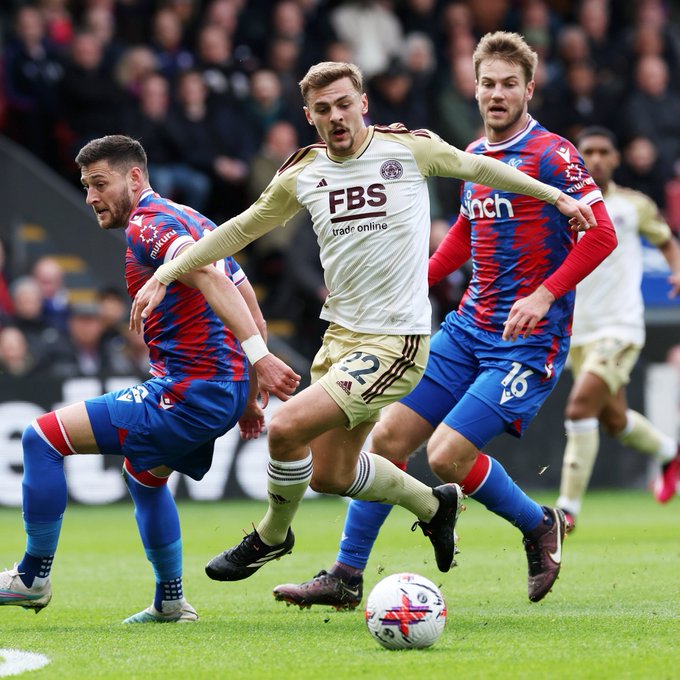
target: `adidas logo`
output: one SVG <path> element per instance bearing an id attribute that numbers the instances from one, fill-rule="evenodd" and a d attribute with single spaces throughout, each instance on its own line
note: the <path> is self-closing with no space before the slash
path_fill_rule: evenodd
<path id="1" fill-rule="evenodd" d="M 278 504 L 286 504 L 290 502 L 284 497 L 278 494 L 270 493 L 268 493 L 269 498 L 275 503 Z"/>
<path id="2" fill-rule="evenodd" d="M 351 381 L 347 380 L 349 381 L 337 381 L 336 383 L 345 393 L 349 395 L 351 391 L 351 387 L 352 385 Z"/>
<path id="3" fill-rule="evenodd" d="M 328 185 L 326 180 L 324 179 L 326 178 L 322 178 L 320 182 L 316 185 L 317 188 L 324 187 L 325 187 Z"/>

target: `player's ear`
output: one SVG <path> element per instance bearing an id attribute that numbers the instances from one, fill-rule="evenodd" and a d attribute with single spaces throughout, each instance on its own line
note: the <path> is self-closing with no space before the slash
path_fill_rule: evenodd
<path id="1" fill-rule="evenodd" d="M 531 100 L 533 96 L 535 88 L 535 82 L 536 81 L 532 80 L 527 84 L 526 92 L 525 97 L 526 95 L 526 100 L 527 102 Z"/>
<path id="2" fill-rule="evenodd" d="M 362 93 L 361 97 L 362 111 L 362 115 L 366 115 L 368 112 L 368 99 L 366 93 Z"/>
<path id="3" fill-rule="evenodd" d="M 303 106 L 303 110 L 305 114 L 305 116 L 309 124 L 313 126 L 315 124 L 314 123 L 310 114 L 310 112 L 307 106 Z"/>

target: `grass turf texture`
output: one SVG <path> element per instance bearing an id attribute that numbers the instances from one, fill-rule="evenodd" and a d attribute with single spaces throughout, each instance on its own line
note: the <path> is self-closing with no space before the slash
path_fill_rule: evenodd
<path id="1" fill-rule="evenodd" d="M 196 625 L 121 625 L 119 621 L 151 603 L 153 575 L 139 543 L 131 506 L 87 507 L 72 505 L 67 512 L 53 572 L 53 601 L 40 615 L 14 607 L 0 607 L 0 646 L 47 654 L 52 663 L 26 678 L 223 678 L 236 679 L 399 678 L 592 678 L 678 678 L 678 640 L 680 633 L 680 561 L 679 500 L 662 508 L 643 492 L 589 493 L 578 530 L 566 539 L 562 576 L 544 602 L 532 605 L 526 597 L 526 563 L 519 532 L 471 500 L 459 523 L 460 543 L 459 566 L 447 574 L 438 573 L 429 543 L 420 532 L 410 533 L 411 515 L 396 508 L 385 524 L 367 569 L 364 596 L 382 576 L 399 571 L 416 571 L 441 586 L 448 605 L 448 624 L 438 643 L 428 650 L 386 651 L 371 639 L 365 627 L 362 607 L 353 612 L 337 612 L 330 608 L 299 609 L 275 602 L 270 592 L 277 583 L 302 581 L 332 564 L 344 518 L 345 502 L 333 499 L 305 500 L 294 523 L 297 541 L 293 554 L 266 566 L 248 580 L 230 584 L 212 582 L 204 575 L 203 566 L 214 554 L 236 542 L 265 509 L 262 502 L 180 503 L 185 550 L 185 593 L 202 618 Z M 19 510 L 0 509 L 0 566 L 9 566 L 23 553 L 24 541 Z"/>

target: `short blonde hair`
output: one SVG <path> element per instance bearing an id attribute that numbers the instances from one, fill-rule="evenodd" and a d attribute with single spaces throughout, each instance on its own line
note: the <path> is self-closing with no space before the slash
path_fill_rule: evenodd
<path id="1" fill-rule="evenodd" d="M 500 59 L 521 67 L 528 83 L 533 80 L 538 62 L 538 55 L 525 41 L 521 35 L 510 32 L 499 31 L 492 33 L 486 33 L 479 42 L 473 54 L 473 62 L 476 79 L 478 79 L 480 66 L 483 60 Z"/>
<path id="2" fill-rule="evenodd" d="M 354 64 L 342 62 L 334 62 L 329 61 L 316 64 L 311 67 L 299 84 L 302 96 L 306 105 L 310 91 L 322 88 L 336 81 L 346 77 L 350 79 L 355 89 L 359 94 L 363 94 L 363 77 L 359 68 Z"/>

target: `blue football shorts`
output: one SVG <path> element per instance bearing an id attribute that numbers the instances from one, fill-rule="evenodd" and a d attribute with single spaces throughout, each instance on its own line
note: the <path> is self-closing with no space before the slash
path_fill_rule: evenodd
<path id="1" fill-rule="evenodd" d="M 565 364 L 569 346 L 569 338 L 556 336 L 521 338 L 514 342 L 504 341 L 497 335 L 456 321 L 444 324 L 432 338 L 429 357 L 423 378 L 413 391 L 400 401 L 436 427 L 442 422 L 457 431 L 481 449 L 494 437 L 505 431 L 520 438 L 555 386 Z"/>
<path id="2" fill-rule="evenodd" d="M 121 454 L 130 460 L 133 469 L 139 472 L 163 465 L 198 480 L 204 476 L 211 466 L 215 440 L 236 425 L 245 407 L 248 394 L 248 380 L 239 382 L 189 379 L 177 380 L 167 377 L 150 379 L 141 384 L 84 401 L 100 452 L 104 454 Z"/>

